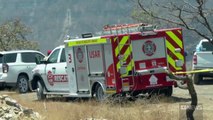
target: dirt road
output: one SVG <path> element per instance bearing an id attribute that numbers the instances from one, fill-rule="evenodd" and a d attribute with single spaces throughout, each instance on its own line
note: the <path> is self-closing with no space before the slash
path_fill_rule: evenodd
<path id="1" fill-rule="evenodd" d="M 203 116 L 202 117 L 198 119 L 205 120 L 207 119 L 210 120 L 213 118 L 212 112 L 213 114 L 213 80 L 207 80 L 200 83 L 202 84 L 199 85 L 195 85 L 195 88 L 197 92 L 198 98 L 198 104 L 199 102 L 198 110 L 200 113 L 198 114 Z M 178 88 L 174 88 L 174 91 L 172 97 L 168 100 L 165 101 L 169 103 L 167 104 L 166 102 L 167 108 L 168 106 L 170 107 L 166 109 L 171 109 L 168 111 L 172 112 L 171 111 L 175 112 L 180 111 L 181 113 L 180 107 L 184 106 L 185 104 L 189 104 L 190 102 L 190 97 L 187 90 L 183 90 Z M 33 110 L 35 105 L 43 104 L 42 102 L 38 102 L 35 93 L 19 94 L 13 91 L 0 91 L 0 94 L 6 94 L 11 96 L 21 102 L 21 104 L 22 104 L 28 107 L 33 107 Z M 165 102 L 162 104 L 157 104 L 157 106 L 164 106 L 165 104 Z M 37 109 L 36 107 L 35 109 Z M 178 109 L 180 110 L 177 110 Z"/>
<path id="2" fill-rule="evenodd" d="M 198 110 L 200 110 L 202 112 L 203 116 L 203 120 L 209 119 L 210 120 L 213 118 L 213 114 L 212 116 L 213 110 L 213 80 L 205 80 L 201 82 L 200 85 L 195 85 L 196 93 L 197 91 L 198 101 Z M 182 99 L 186 98 L 190 98 L 187 90 L 183 90 L 178 88 L 175 88 L 173 96 L 174 98 L 174 96 Z M 187 103 L 190 103 L 190 101 L 187 101 Z M 184 103 L 179 103 L 182 104 Z"/>

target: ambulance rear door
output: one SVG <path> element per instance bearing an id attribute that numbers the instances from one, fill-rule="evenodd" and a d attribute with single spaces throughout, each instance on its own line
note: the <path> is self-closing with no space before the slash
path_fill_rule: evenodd
<path id="1" fill-rule="evenodd" d="M 164 37 L 160 37 L 158 38 L 154 38 L 144 39 L 132 41 L 133 51 L 133 56 L 135 63 L 135 67 L 136 71 L 140 71 L 142 70 L 149 69 L 160 70 L 166 67 L 167 67 L 166 56 L 165 38 Z"/>

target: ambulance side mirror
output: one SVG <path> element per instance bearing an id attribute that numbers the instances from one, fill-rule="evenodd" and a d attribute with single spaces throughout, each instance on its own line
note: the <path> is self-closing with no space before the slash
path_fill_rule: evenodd
<path id="1" fill-rule="evenodd" d="M 38 60 L 37 57 L 35 61 L 36 63 L 37 64 L 47 64 L 48 62 L 47 58 L 49 57 L 44 57 L 44 59 L 42 60 Z"/>

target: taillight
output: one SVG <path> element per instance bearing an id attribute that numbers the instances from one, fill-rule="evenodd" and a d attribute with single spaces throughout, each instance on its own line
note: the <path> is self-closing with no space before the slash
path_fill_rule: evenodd
<path id="1" fill-rule="evenodd" d="M 9 67 L 5 62 L 2 66 L 2 69 L 3 73 L 7 73 L 9 71 Z"/>
<path id="2" fill-rule="evenodd" d="M 194 55 L 193 58 L 193 64 L 196 65 L 197 65 L 197 55 Z"/>

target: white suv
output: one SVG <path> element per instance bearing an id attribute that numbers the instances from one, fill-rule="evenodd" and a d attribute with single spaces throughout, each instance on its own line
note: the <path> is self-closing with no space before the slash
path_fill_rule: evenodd
<path id="1" fill-rule="evenodd" d="M 32 70 L 36 65 L 36 60 L 42 60 L 45 56 L 45 55 L 38 51 L 32 50 L 20 50 L 16 51 L 6 51 L 0 52 L 0 87 L 6 87 L 4 86 L 12 87 L 16 87 L 20 93 L 26 93 L 29 89 L 29 85 L 28 80 L 32 78 Z"/>

